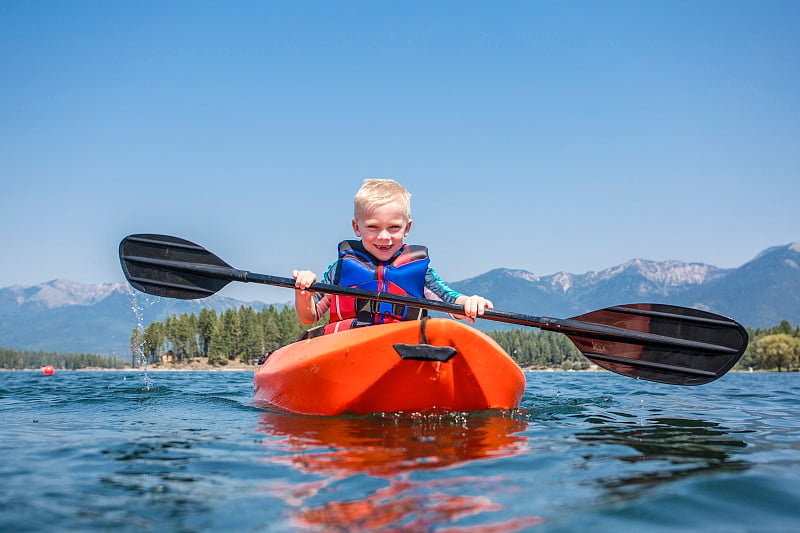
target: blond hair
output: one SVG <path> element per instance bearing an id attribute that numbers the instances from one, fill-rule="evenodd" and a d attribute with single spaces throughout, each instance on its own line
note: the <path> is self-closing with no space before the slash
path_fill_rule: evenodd
<path id="1" fill-rule="evenodd" d="M 365 179 L 362 186 L 357 192 L 354 199 L 354 216 L 356 219 L 367 210 L 372 207 L 384 205 L 391 202 L 396 201 L 400 203 L 406 220 L 410 220 L 411 216 L 410 201 L 411 195 L 404 187 L 394 180 L 388 179 Z"/>

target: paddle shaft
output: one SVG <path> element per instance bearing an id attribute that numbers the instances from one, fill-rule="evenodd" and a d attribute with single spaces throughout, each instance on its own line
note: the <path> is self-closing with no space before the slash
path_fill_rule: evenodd
<path id="1" fill-rule="evenodd" d="M 487 310 L 479 317 L 489 320 L 533 327 L 574 336 L 608 340 L 634 341 L 671 347 L 703 350 L 719 353 L 736 353 L 735 349 L 718 345 L 621 328 L 571 319 L 562 319 L 532 316 L 504 311 Z M 137 257 L 125 256 L 126 261 L 204 276 L 221 280 L 261 284 L 296 289 L 294 279 L 284 277 L 255 273 L 230 267 L 200 264 L 148 257 Z M 408 296 L 322 283 L 314 283 L 306 290 L 314 292 L 365 299 L 427 309 L 442 312 L 463 315 L 464 309 L 460 305 Z M 697 317 L 696 321 L 711 323 L 716 321 Z"/>

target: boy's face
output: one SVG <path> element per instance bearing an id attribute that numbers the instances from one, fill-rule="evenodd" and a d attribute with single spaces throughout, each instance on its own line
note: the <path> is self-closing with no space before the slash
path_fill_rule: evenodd
<path id="1" fill-rule="evenodd" d="M 394 201 L 381 205 L 367 207 L 351 222 L 356 235 L 360 237 L 366 250 L 380 260 L 385 261 L 390 260 L 402 246 L 413 222 L 405 217 L 402 206 L 399 202 Z"/>

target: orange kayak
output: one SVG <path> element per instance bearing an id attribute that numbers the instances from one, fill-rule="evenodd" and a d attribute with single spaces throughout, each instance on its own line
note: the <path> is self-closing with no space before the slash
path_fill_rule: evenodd
<path id="1" fill-rule="evenodd" d="M 301 414 L 334 415 L 346 413 L 366 414 L 375 412 L 462 411 L 517 408 L 525 388 L 525 378 L 519 367 L 495 341 L 483 333 L 451 319 L 428 319 L 359 328 L 299 341 L 274 351 L 254 374 L 255 403 L 270 405 L 282 411 Z"/>

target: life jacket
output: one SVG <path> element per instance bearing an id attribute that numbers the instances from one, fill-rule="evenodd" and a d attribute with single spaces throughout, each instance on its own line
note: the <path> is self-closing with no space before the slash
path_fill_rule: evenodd
<path id="1" fill-rule="evenodd" d="M 398 253 L 388 261 L 381 261 L 366 251 L 361 241 L 355 240 L 346 240 L 338 245 L 339 257 L 333 273 L 333 282 L 338 285 L 394 294 L 424 298 L 425 279 L 429 263 L 427 247 L 415 245 L 404 245 Z M 330 310 L 330 323 L 324 329 L 325 334 L 361 326 L 419 319 L 425 314 L 422 309 L 395 304 L 345 296 L 332 295 Z"/>

